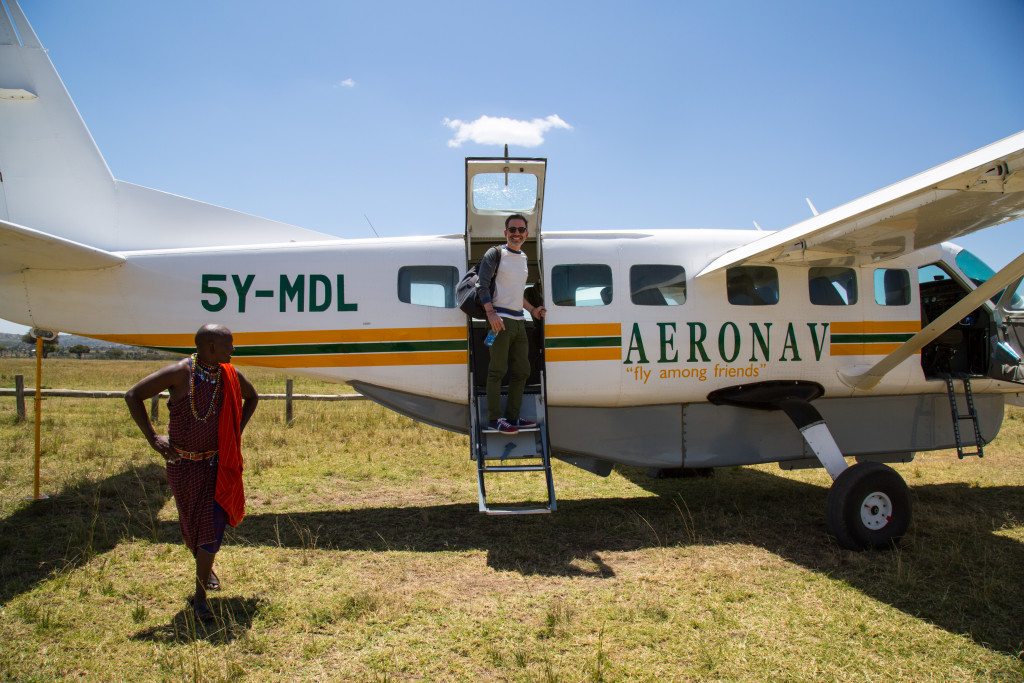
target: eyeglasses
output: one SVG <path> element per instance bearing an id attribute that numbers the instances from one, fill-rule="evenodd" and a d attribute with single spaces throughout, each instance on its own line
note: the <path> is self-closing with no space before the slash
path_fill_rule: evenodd
<path id="1" fill-rule="evenodd" d="M 527 227 L 510 226 L 505 229 L 511 233 L 520 233 L 524 234 L 527 233 Z"/>

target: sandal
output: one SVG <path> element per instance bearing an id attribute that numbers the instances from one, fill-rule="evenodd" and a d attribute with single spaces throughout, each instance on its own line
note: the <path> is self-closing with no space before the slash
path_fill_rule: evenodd
<path id="1" fill-rule="evenodd" d="M 211 590 L 216 591 L 221 589 L 221 584 L 218 577 L 211 568 L 211 571 L 205 586 L 206 590 Z"/>

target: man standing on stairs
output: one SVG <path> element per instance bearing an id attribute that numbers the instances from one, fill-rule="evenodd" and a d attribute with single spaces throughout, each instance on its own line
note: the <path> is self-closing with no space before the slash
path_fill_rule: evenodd
<path id="1" fill-rule="evenodd" d="M 519 417 L 526 382 L 530 374 L 529 347 L 524 315 L 524 307 L 536 319 L 544 319 L 547 310 L 542 306 L 533 306 L 523 297 L 528 275 L 528 259 L 521 249 L 528 236 L 528 219 L 517 213 L 505 219 L 505 245 L 489 249 L 482 259 L 478 272 L 479 278 L 478 290 L 491 330 L 497 335 L 490 349 L 490 359 L 486 384 L 489 427 L 507 434 L 517 433 L 519 428 L 535 427 L 536 423 Z M 503 416 L 501 409 L 501 383 L 508 369 L 511 369 L 506 407 Z M 493 299 L 489 296 L 492 279 L 495 285 Z"/>

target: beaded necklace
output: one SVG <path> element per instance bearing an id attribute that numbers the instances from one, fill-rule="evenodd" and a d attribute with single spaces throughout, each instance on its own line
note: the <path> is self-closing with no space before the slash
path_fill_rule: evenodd
<path id="1" fill-rule="evenodd" d="M 201 422 L 206 422 L 213 413 L 221 383 L 221 369 L 219 365 L 215 368 L 206 366 L 199 361 L 196 353 L 192 353 L 190 359 L 189 394 L 191 411 L 195 419 Z M 214 389 L 205 415 L 201 417 L 197 408 L 195 394 L 195 378 L 197 374 L 201 381 L 214 384 Z"/>

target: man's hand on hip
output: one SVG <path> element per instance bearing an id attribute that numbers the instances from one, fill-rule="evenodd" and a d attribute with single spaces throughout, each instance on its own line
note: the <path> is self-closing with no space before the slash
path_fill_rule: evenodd
<path id="1" fill-rule="evenodd" d="M 162 436 L 156 435 L 149 444 L 166 460 L 167 464 L 175 464 L 180 460 L 180 456 L 170 444 L 168 436 Z"/>

